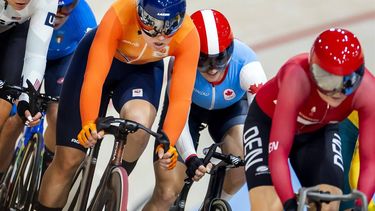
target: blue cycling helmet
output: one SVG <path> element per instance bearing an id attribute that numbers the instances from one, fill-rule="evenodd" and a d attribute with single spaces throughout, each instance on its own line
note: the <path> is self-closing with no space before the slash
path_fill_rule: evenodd
<path id="1" fill-rule="evenodd" d="M 185 15 L 186 9 L 186 0 L 138 0 L 138 4 L 137 6 L 139 22 L 141 26 L 142 31 L 146 34 L 151 37 L 155 37 L 159 34 L 163 34 L 166 36 L 172 36 L 179 29 L 182 24 Z"/>
<path id="2" fill-rule="evenodd" d="M 59 0 L 58 3 L 59 8 L 60 7 L 69 5 L 78 0 Z"/>

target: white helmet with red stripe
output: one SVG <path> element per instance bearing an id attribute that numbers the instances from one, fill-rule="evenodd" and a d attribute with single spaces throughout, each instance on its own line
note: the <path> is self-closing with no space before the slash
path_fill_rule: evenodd
<path id="1" fill-rule="evenodd" d="M 203 9 L 205 10 L 200 10 L 192 14 L 191 17 L 198 31 L 200 38 L 200 56 L 198 66 L 198 70 L 202 72 L 206 72 L 210 69 L 225 70 L 229 62 L 233 52 L 233 34 L 229 23 L 225 16 L 221 13 L 215 10 L 211 9 Z"/>

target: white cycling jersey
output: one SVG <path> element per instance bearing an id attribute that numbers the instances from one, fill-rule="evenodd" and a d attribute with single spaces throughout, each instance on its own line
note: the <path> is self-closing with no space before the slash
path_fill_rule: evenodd
<path id="1" fill-rule="evenodd" d="M 23 23 L 30 19 L 30 23 L 27 36 L 24 64 L 22 73 L 23 81 L 23 86 L 26 86 L 26 78 L 31 81 L 35 88 L 39 88 L 44 75 L 46 63 L 46 57 L 50 41 L 53 31 L 53 25 L 58 3 L 58 0 L 31 0 L 25 8 L 21 10 L 16 10 L 4 0 L 0 0 L 0 34 L 19 24 Z"/>

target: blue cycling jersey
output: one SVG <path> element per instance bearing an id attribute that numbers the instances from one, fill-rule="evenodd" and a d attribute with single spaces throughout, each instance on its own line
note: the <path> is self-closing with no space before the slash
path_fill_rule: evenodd
<path id="1" fill-rule="evenodd" d="M 206 80 L 197 70 L 197 73 L 193 95 L 192 99 L 193 103 L 199 106 L 209 110 L 216 109 L 220 109 L 225 108 L 230 106 L 241 99 L 246 92 L 248 87 L 245 88 L 241 87 L 241 80 L 240 74 L 244 66 L 252 62 L 258 61 L 255 52 L 250 48 L 246 45 L 240 41 L 235 39 L 234 42 L 234 48 L 231 60 L 228 67 L 228 70 L 224 79 L 220 84 L 214 85 Z"/>
<path id="2" fill-rule="evenodd" d="M 58 29 L 54 30 L 52 38 L 49 47 L 47 58 L 49 60 L 57 59 L 73 53 L 81 39 L 89 29 L 96 27 L 97 25 L 94 14 L 88 4 L 85 0 L 80 0 L 77 5 L 71 13 L 65 23 Z"/>

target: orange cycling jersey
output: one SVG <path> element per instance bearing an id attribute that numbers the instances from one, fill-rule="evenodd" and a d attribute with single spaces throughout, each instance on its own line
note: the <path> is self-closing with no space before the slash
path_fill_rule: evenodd
<path id="1" fill-rule="evenodd" d="M 82 123 L 84 125 L 91 121 L 95 120 L 98 116 L 101 99 L 102 87 L 108 74 L 114 57 L 123 62 L 130 64 L 143 64 L 160 60 L 168 56 L 175 56 L 175 61 L 170 86 L 169 99 L 170 103 L 163 127 L 170 140 L 171 144 L 174 145 L 178 138 L 184 126 L 191 101 L 191 97 L 194 84 L 199 54 L 199 36 L 193 22 L 188 15 L 186 15 L 180 29 L 173 36 L 170 43 L 162 51 L 156 51 L 149 47 L 143 38 L 138 22 L 137 18 L 136 0 L 117 0 L 110 8 L 103 18 L 99 26 L 95 37 L 90 49 L 84 80 L 81 91 L 80 108 Z"/>

